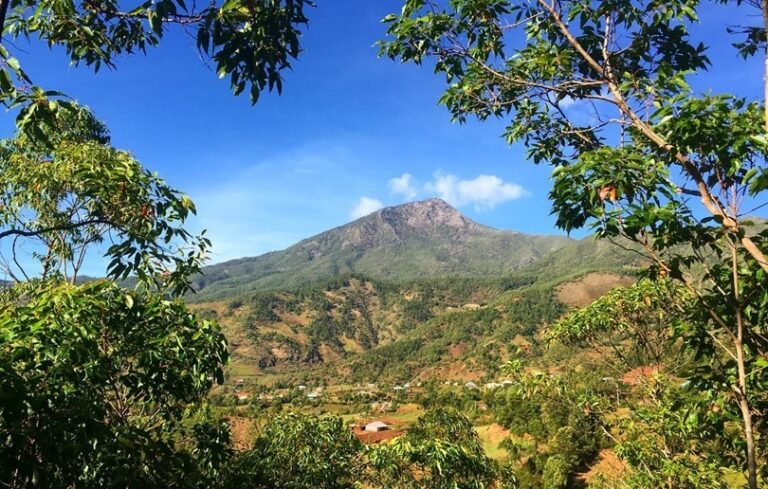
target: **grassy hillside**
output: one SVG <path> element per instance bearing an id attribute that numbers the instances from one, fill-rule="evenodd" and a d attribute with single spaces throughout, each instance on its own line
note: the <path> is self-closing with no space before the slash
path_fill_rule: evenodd
<path id="1" fill-rule="evenodd" d="M 540 328 L 560 316 L 569 306 L 581 304 L 624 282 L 619 276 L 633 274 L 640 264 L 634 254 L 612 244 L 588 238 L 577 240 L 554 236 L 534 236 L 492 229 L 473 222 L 442 201 L 435 199 L 384 209 L 349 224 L 303 241 L 286 250 L 209 267 L 197 281 L 198 293 L 189 300 L 220 319 L 230 342 L 235 372 L 260 376 L 307 375 L 352 381 L 380 378 L 403 381 L 426 376 L 475 379 L 494 374 L 511 347 L 535 347 Z"/>
<path id="2" fill-rule="evenodd" d="M 308 287 L 284 291 L 258 291 L 227 301 L 197 304 L 196 308 L 217 317 L 223 325 L 231 346 L 234 376 L 257 376 L 268 382 L 283 377 L 324 378 L 330 381 L 366 382 L 375 379 L 402 382 L 417 378 L 437 377 L 464 380 L 477 380 L 495 375 L 513 348 L 535 348 L 541 327 L 557 318 L 569 307 L 563 292 L 573 295 L 573 290 L 593 299 L 612 287 L 632 280 L 619 274 L 627 271 L 622 265 L 609 273 L 586 275 L 599 278 L 599 286 L 573 276 L 562 280 L 545 278 L 532 273 L 523 273 L 502 278 L 435 279 L 395 283 L 354 276 L 341 277 Z"/>

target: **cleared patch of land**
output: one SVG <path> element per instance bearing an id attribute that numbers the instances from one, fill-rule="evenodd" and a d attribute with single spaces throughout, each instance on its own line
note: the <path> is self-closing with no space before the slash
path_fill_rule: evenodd
<path id="1" fill-rule="evenodd" d="M 507 453 L 504 449 L 499 447 L 499 444 L 510 435 L 510 431 L 496 423 L 476 427 L 476 431 L 481 441 L 482 441 L 485 452 L 490 458 L 499 459 L 506 457 Z"/>
<path id="2" fill-rule="evenodd" d="M 582 307 L 591 303 L 595 300 L 614 288 L 621 286 L 631 285 L 634 281 L 632 278 L 613 273 L 600 272 L 602 273 L 590 273 L 579 279 L 562 284 L 556 288 L 556 296 L 562 303 L 572 307 Z"/>

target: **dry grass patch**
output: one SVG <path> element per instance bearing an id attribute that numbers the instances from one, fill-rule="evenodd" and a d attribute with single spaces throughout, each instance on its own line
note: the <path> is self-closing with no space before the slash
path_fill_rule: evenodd
<path id="1" fill-rule="evenodd" d="M 601 272 L 603 273 L 591 273 L 586 275 L 580 279 L 563 284 L 557 287 L 556 292 L 558 300 L 564 304 L 573 307 L 582 307 L 591 303 L 595 300 L 614 288 L 621 286 L 628 286 L 635 282 L 632 278 L 613 273 Z"/>

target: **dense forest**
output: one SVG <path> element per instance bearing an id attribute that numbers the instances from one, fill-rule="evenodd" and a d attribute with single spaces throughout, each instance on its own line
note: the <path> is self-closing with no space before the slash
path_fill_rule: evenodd
<path id="1" fill-rule="evenodd" d="M 295 66 L 315 3 L 307 0 L 231 0 L 202 4 L 165 0 L 133 4 L 90 0 L 0 0 L 0 99 L 15 122 L 0 147 L 0 485 L 13 488 L 193 487 L 218 488 L 706 488 L 765 487 L 768 480 L 766 415 L 768 375 L 768 230 L 760 217 L 768 187 L 768 107 L 765 100 L 702 89 L 690 81 L 697 72 L 727 72 L 731 67 L 714 64 L 694 33 L 702 21 L 733 45 L 732 56 L 762 71 L 768 47 L 768 2 L 719 0 L 752 24 L 734 26 L 704 15 L 699 1 L 407 0 L 399 11 L 383 19 L 379 56 L 432 69 L 446 85 L 439 100 L 456 122 L 502 120 L 505 141 L 525 146 L 530 162 L 551 167 L 551 210 L 561 230 L 590 232 L 601 242 L 559 240 L 543 253 L 527 237 L 523 256 L 504 250 L 491 258 L 512 257 L 514 263 L 491 274 L 487 260 L 466 276 L 451 275 L 464 253 L 430 277 L 420 277 L 398 256 L 396 274 L 377 278 L 332 266 L 283 283 L 234 281 L 198 301 L 189 298 L 206 285 L 204 266 L 212 244 L 207 236 L 189 231 L 196 204 L 114 144 L 107 126 L 91 109 L 52 87 L 40 87 L 24 67 L 23 39 L 37 39 L 89 69 L 116 68 L 126 56 L 151 52 L 173 31 L 190 36 L 202 59 L 255 105 L 264 92 L 284 90 L 283 73 Z M 103 278 L 83 280 L 82 267 L 94 255 L 106 265 Z M 580 292 L 597 272 L 614 278 L 598 294 Z M 427 270 L 435 257 L 433 241 L 419 263 Z M 373 271 L 387 271 L 387 255 L 378 255 Z M 611 246 L 617 261 L 599 263 Z M 581 102 L 580 117 L 566 109 Z"/>

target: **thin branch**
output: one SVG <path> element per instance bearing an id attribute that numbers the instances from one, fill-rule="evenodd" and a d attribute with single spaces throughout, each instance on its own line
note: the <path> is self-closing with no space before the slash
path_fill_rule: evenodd
<path id="1" fill-rule="evenodd" d="M 84 226 L 96 224 L 102 224 L 111 225 L 110 222 L 102 218 L 94 218 L 85 221 L 81 221 L 76 223 L 72 223 L 35 230 L 11 229 L 0 232 L 0 239 L 10 236 L 25 237 L 32 237 L 53 232 L 72 230 Z"/>

